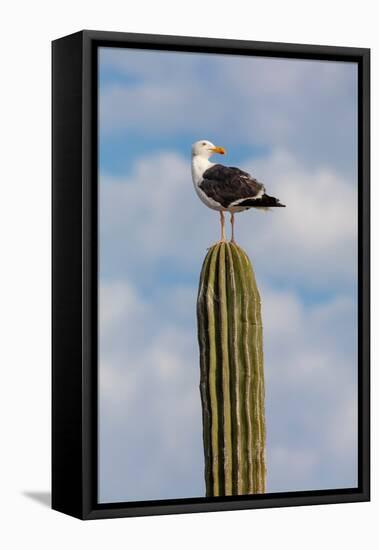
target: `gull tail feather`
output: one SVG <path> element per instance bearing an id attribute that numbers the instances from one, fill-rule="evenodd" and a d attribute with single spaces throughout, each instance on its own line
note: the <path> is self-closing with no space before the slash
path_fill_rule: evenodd
<path id="1" fill-rule="evenodd" d="M 280 203 L 279 199 L 270 196 L 264 193 L 262 196 L 256 199 L 247 199 L 243 202 L 239 202 L 238 206 L 241 206 L 259 208 L 263 210 L 266 210 L 272 207 L 285 207 L 285 205 Z"/>

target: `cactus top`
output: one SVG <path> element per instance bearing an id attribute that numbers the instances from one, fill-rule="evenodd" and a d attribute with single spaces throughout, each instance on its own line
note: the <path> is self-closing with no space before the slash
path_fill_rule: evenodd
<path id="1" fill-rule="evenodd" d="M 210 162 L 209 159 L 214 153 L 225 154 L 225 149 L 205 140 L 199 140 L 192 145 L 192 177 L 196 192 L 201 200 L 211 209 L 220 211 L 239 212 L 254 207 L 284 207 L 277 199 L 266 194 L 264 185 L 259 182 L 248 173 L 235 167 L 230 167 Z"/>

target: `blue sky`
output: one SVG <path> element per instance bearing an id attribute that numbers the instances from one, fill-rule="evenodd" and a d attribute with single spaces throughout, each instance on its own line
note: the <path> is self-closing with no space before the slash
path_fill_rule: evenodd
<path id="1" fill-rule="evenodd" d="M 356 486 L 356 339 L 357 69 L 355 64 L 101 48 L 99 60 L 100 177 L 99 202 L 100 213 L 99 436 L 99 478 L 101 502 L 204 496 L 201 413 L 195 307 L 199 271 L 208 246 L 219 237 L 217 214 L 205 208 L 193 191 L 190 169 L 190 146 L 196 139 L 208 139 L 229 150 L 223 162 L 245 168 L 266 185 L 268 192 L 280 198 L 288 208 L 268 213 L 249 212 L 239 215 L 236 222 L 237 240 L 251 257 L 262 297 L 263 309 L 266 388 L 268 486 L 269 492 Z"/>

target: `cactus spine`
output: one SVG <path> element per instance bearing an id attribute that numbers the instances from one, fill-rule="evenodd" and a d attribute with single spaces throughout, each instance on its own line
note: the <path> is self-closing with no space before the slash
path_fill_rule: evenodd
<path id="1" fill-rule="evenodd" d="M 203 440 L 204 444 L 206 496 L 216 496 L 264 493 L 266 472 L 265 457 L 264 379 L 261 310 L 260 298 L 251 264 L 245 252 L 234 243 L 220 242 L 209 249 L 203 264 L 200 280 L 197 304 L 198 332 L 201 376 L 200 387 L 203 415 Z"/>

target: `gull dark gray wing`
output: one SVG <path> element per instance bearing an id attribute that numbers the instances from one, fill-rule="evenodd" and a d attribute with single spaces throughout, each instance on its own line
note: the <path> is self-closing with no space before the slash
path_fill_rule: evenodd
<path id="1" fill-rule="evenodd" d="M 246 172 L 235 167 L 228 167 L 218 164 L 216 164 L 204 172 L 203 176 L 203 180 L 200 187 L 206 195 L 220 204 L 225 208 L 229 207 L 233 203 L 242 199 L 253 199 L 258 196 L 261 196 L 264 192 L 264 186 Z"/>
<path id="2" fill-rule="evenodd" d="M 232 206 L 242 206 L 248 208 L 252 206 L 282 206 L 278 200 L 265 194 L 265 189 L 263 184 L 259 182 L 248 173 L 236 167 L 228 167 L 218 164 L 216 164 L 204 172 L 202 181 L 200 187 L 207 196 L 223 206 L 225 208 Z"/>

